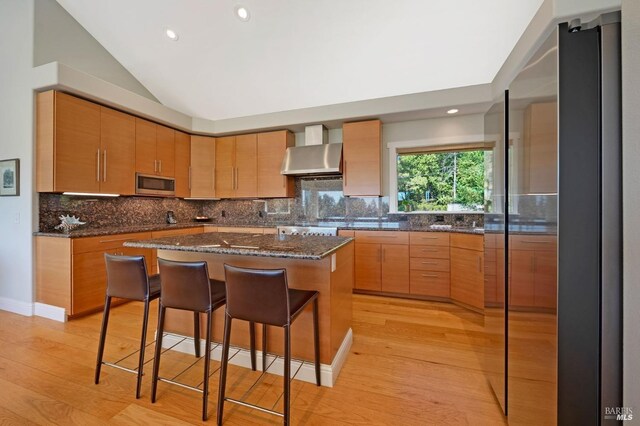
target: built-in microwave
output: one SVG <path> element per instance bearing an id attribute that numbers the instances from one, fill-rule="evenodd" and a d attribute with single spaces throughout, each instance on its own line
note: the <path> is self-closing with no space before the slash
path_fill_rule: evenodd
<path id="1" fill-rule="evenodd" d="M 174 178 L 140 174 L 141 173 L 136 173 L 136 194 L 140 195 L 155 196 L 175 196 L 175 180 Z"/>

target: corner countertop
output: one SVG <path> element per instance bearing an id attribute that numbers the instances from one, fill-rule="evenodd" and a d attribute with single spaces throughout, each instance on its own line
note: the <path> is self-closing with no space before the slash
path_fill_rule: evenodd
<path id="1" fill-rule="evenodd" d="M 353 241 L 353 238 L 337 236 L 330 237 L 324 236 L 304 236 L 261 234 L 231 233 L 205 233 L 146 240 L 124 242 L 124 246 L 141 248 L 219 254 L 238 255 L 315 260 L 320 260 Z"/>

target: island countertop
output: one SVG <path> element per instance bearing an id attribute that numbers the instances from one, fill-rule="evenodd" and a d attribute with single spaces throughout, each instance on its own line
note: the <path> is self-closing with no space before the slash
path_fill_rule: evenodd
<path id="1" fill-rule="evenodd" d="M 204 233 L 199 234 L 170 237 L 149 240 L 127 241 L 123 245 L 127 247 L 133 247 L 164 250 L 234 255 L 240 255 L 297 259 L 320 260 L 352 241 L 354 238 L 338 236 L 312 236 L 234 233 Z"/>

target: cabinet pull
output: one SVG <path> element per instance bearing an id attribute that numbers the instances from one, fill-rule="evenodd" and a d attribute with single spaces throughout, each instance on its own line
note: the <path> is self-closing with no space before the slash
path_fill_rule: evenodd
<path id="1" fill-rule="evenodd" d="M 479 255 L 478 258 L 478 272 L 482 272 L 482 259 Z"/>
<path id="2" fill-rule="evenodd" d="M 240 169 L 236 167 L 235 170 L 236 175 L 235 184 L 235 188 L 237 191 L 238 187 L 239 171 L 239 170 Z"/>
<path id="3" fill-rule="evenodd" d="M 189 166 L 188 173 L 188 186 L 189 190 L 191 190 L 192 182 L 192 170 L 191 166 Z"/>
<path id="4" fill-rule="evenodd" d="M 232 167 L 231 170 L 231 188 L 232 190 L 235 189 L 235 168 Z"/>
<path id="5" fill-rule="evenodd" d="M 440 238 L 436 237 L 423 237 L 425 236 L 421 237 L 421 239 L 426 240 L 436 240 Z"/>
<path id="6" fill-rule="evenodd" d="M 438 278 L 438 275 L 432 274 L 421 274 L 422 277 L 429 278 Z"/>
<path id="7" fill-rule="evenodd" d="M 159 173 L 162 173 L 162 160 L 158 160 L 159 166 Z"/>
<path id="8" fill-rule="evenodd" d="M 432 249 L 423 249 L 420 251 L 427 252 L 437 252 L 438 250 L 439 249 L 435 249 L 431 248 Z"/>
<path id="9" fill-rule="evenodd" d="M 212 191 L 213 189 L 215 193 L 215 168 L 213 168 L 212 171 Z"/>
<path id="10" fill-rule="evenodd" d="M 422 261 L 421 264 L 432 265 L 437 265 L 438 263 L 439 262 L 434 262 Z"/>
<path id="11" fill-rule="evenodd" d="M 347 163 L 348 162 L 344 161 L 343 173 L 344 183 L 343 181 L 343 186 L 346 187 L 347 185 L 347 176 L 348 178 L 347 171 Z"/>
<path id="12" fill-rule="evenodd" d="M 97 170 L 96 181 L 99 182 L 100 182 L 100 149 L 98 149 L 97 152 L 97 163 L 96 161 L 97 167 L 96 165 Z"/>
<path id="13" fill-rule="evenodd" d="M 106 182 L 107 180 L 107 150 L 104 150 L 104 156 L 103 160 L 104 164 L 103 177 L 103 181 Z"/>
<path id="14" fill-rule="evenodd" d="M 386 252 L 385 248 L 382 248 L 382 261 L 385 262 L 386 260 L 386 255 L 385 250 Z"/>
<path id="15" fill-rule="evenodd" d="M 157 173 L 157 159 L 154 159 L 154 173 Z"/>
<path id="16" fill-rule="evenodd" d="M 520 242 L 528 244 L 550 244 L 550 242 L 548 241 L 543 241 L 527 240 L 523 240 Z"/>

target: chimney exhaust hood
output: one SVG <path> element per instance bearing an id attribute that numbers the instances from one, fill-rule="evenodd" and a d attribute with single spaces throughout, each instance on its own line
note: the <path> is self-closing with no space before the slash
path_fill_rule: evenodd
<path id="1" fill-rule="evenodd" d="M 291 147 L 287 149 L 282 163 L 281 174 L 294 176 L 299 175 L 318 175 L 341 174 L 342 156 L 342 143 L 328 143 L 328 130 L 322 125 L 315 125 L 305 127 L 305 146 Z"/>

